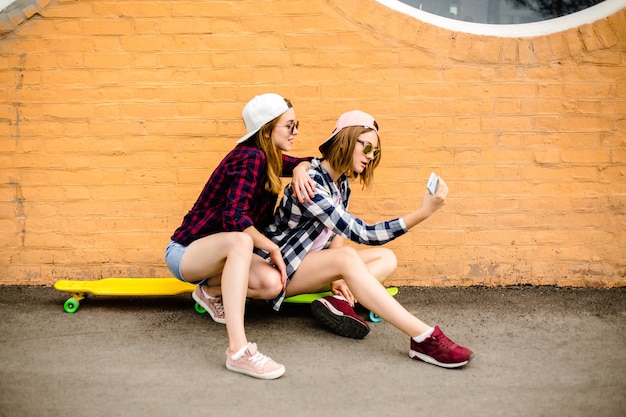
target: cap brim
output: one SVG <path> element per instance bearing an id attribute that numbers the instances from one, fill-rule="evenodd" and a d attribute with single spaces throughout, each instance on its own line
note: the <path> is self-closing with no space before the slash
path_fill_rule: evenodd
<path id="1" fill-rule="evenodd" d="M 333 131 L 333 133 L 323 142 L 319 145 L 318 149 L 321 151 L 321 148 L 335 136 L 338 132 L 339 131 Z"/>
<path id="2" fill-rule="evenodd" d="M 245 135 L 240 138 L 236 143 L 239 144 L 246 141 L 260 130 L 260 128 L 252 132 L 249 132 Z"/>

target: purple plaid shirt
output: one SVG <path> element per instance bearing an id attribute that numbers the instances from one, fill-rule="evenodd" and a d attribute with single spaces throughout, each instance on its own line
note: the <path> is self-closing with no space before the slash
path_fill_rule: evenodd
<path id="1" fill-rule="evenodd" d="M 242 231 L 253 225 L 259 230 L 263 230 L 273 219 L 273 212 L 278 196 L 265 190 L 267 160 L 263 151 L 247 144 L 240 144 L 233 149 L 220 163 L 210 177 L 192 208 L 185 216 L 181 225 L 172 235 L 171 240 L 185 246 L 198 239 L 214 233 L 226 231 Z M 292 172 L 296 165 L 312 158 L 299 158 L 283 155 L 283 169 L 282 176 L 291 176 Z"/>

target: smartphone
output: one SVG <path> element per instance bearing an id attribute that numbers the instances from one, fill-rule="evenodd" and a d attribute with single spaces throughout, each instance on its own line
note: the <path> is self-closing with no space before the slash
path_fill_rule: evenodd
<path id="1" fill-rule="evenodd" d="M 429 192 L 431 195 L 436 193 L 438 187 L 439 181 L 439 177 L 433 172 L 432 172 L 427 183 L 427 188 Z"/>

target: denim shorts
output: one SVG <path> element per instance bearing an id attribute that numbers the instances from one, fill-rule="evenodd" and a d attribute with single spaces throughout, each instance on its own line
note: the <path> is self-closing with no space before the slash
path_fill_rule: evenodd
<path id="1" fill-rule="evenodd" d="M 175 277 L 182 281 L 185 281 L 180 270 L 182 259 L 188 247 L 173 241 L 170 241 L 166 248 L 165 255 L 165 260 L 170 271 Z"/>

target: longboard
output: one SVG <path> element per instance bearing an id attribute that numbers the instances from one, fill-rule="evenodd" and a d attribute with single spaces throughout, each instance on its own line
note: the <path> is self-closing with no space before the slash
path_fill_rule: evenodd
<path id="1" fill-rule="evenodd" d="M 333 293 L 329 291 L 324 292 L 303 294 L 285 298 L 283 302 L 289 303 L 300 304 L 309 304 L 319 298 L 333 295 Z M 370 321 L 375 322 L 380 322 L 382 319 L 373 312 L 369 311 L 369 317 Z M 387 287 L 386 290 L 391 296 L 395 296 L 398 292 L 398 287 Z"/>
<path id="2" fill-rule="evenodd" d="M 88 294 L 111 296 L 163 296 L 176 295 L 184 293 L 191 293 L 196 288 L 195 284 L 183 282 L 175 278 L 103 278 L 98 280 L 88 281 L 61 280 L 54 282 L 54 288 L 60 291 L 73 294 L 64 304 L 64 310 L 68 313 L 72 313 L 76 312 L 82 300 L 86 298 Z"/>

